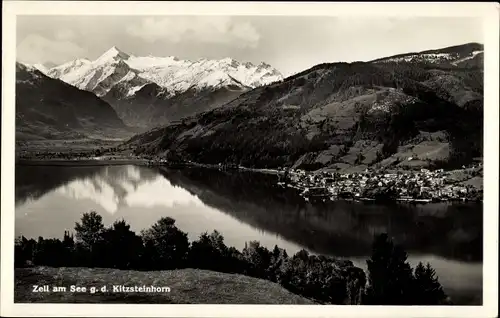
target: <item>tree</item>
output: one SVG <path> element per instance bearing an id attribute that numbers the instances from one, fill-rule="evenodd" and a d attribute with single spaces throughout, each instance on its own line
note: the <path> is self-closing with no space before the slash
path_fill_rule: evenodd
<path id="1" fill-rule="evenodd" d="M 170 269 L 179 268 L 185 265 L 186 258 L 189 247 L 189 242 L 187 238 L 187 234 L 178 229 L 175 225 L 175 220 L 169 217 L 163 217 L 158 221 L 149 229 L 142 232 L 142 238 L 148 250 L 147 254 L 151 257 L 148 261 L 151 267 L 158 269 Z"/>
<path id="2" fill-rule="evenodd" d="M 15 267 L 24 267 L 28 265 L 33 262 L 34 255 L 36 247 L 36 241 L 32 239 L 28 240 L 23 235 L 15 240 L 15 254 L 14 252 L 15 260 Z"/>
<path id="3" fill-rule="evenodd" d="M 251 264 L 246 260 L 241 252 L 234 247 L 230 247 L 227 249 L 225 261 L 227 265 L 228 272 L 233 273 L 237 273 L 247 275 L 251 268 Z"/>
<path id="4" fill-rule="evenodd" d="M 269 274 L 269 279 L 274 282 L 279 282 L 281 275 L 281 268 L 284 263 L 288 260 L 288 256 L 286 252 L 286 250 L 279 248 L 276 244 L 271 255 L 271 262 L 270 266 L 268 270 Z"/>
<path id="5" fill-rule="evenodd" d="M 64 260 L 64 264 L 66 264 L 66 266 L 73 266 L 74 264 L 74 260 L 75 244 L 73 236 L 69 231 L 64 231 L 64 234 L 62 244 L 63 248 L 63 252 L 59 257 Z"/>
<path id="6" fill-rule="evenodd" d="M 130 225 L 123 220 L 115 222 L 111 227 L 104 230 L 102 234 L 103 239 L 99 245 L 98 259 L 99 259 L 102 266 L 123 269 L 131 269 L 137 267 L 142 252 L 143 244 L 141 237 L 130 230 Z"/>
<path id="7" fill-rule="evenodd" d="M 444 293 L 443 289 L 436 276 L 435 270 L 431 267 L 429 263 L 425 266 L 420 262 L 415 269 L 414 291 L 415 297 L 415 304 L 422 305 L 436 305 L 443 304 L 447 298 L 446 294 Z"/>
<path id="8" fill-rule="evenodd" d="M 33 258 L 35 263 L 33 264 L 50 266 L 57 267 L 65 265 L 67 260 L 60 256 L 64 255 L 65 250 L 62 241 L 58 239 L 44 239 L 40 236 L 36 245 L 35 252 Z"/>
<path id="9" fill-rule="evenodd" d="M 267 279 L 269 273 L 269 269 L 271 264 L 271 252 L 265 247 L 261 246 L 258 241 L 250 241 L 249 244 L 246 244 L 242 252 L 243 257 L 250 263 L 252 267 L 249 275 L 261 278 Z"/>
<path id="10" fill-rule="evenodd" d="M 83 265 L 94 267 L 99 260 L 94 252 L 94 250 L 101 241 L 104 228 L 102 221 L 102 217 L 94 211 L 89 212 L 91 213 L 84 213 L 81 219 L 81 223 L 76 222 L 75 225 L 76 238 L 75 255 L 76 263 Z"/>
<path id="11" fill-rule="evenodd" d="M 366 276 L 363 270 L 359 268 L 355 267 L 348 267 L 344 272 L 344 276 L 346 280 L 346 299 L 345 304 L 352 305 L 357 305 L 362 304 L 364 291 L 365 291 L 366 281 Z"/>
<path id="12" fill-rule="evenodd" d="M 311 255 L 305 250 L 301 250 L 291 257 L 284 259 L 277 276 L 278 283 L 289 290 L 293 292 L 316 300 L 322 302 L 334 304 L 347 304 L 357 303 L 360 292 L 363 288 L 366 280 L 364 272 L 360 269 L 353 268 L 352 263 L 340 261 L 330 257 Z"/>
<path id="13" fill-rule="evenodd" d="M 407 254 L 402 248 L 394 244 L 387 234 L 383 233 L 376 236 L 372 248 L 372 257 L 367 261 L 368 273 L 368 280 L 369 284 L 366 294 L 366 303 L 373 305 L 408 305 L 413 303 L 412 292 L 413 275 L 411 267 L 407 261 Z"/>
<path id="14" fill-rule="evenodd" d="M 91 213 L 84 213 L 81 219 L 81 223 L 76 222 L 75 227 L 77 243 L 81 244 L 87 249 L 91 251 L 102 237 L 102 233 L 104 229 L 104 226 L 102 222 L 102 217 L 94 211 L 89 212 Z"/>
<path id="15" fill-rule="evenodd" d="M 191 247 L 188 254 L 189 264 L 194 267 L 214 270 L 227 271 L 227 263 L 224 261 L 228 254 L 228 249 L 224 242 L 224 238 L 218 231 L 214 230 L 210 235 L 206 232 L 200 235 L 199 240 L 192 242 Z M 206 261 L 210 259 L 210 263 Z"/>
<path id="16" fill-rule="evenodd" d="M 64 233 L 63 240 L 63 244 L 65 247 L 66 248 L 70 249 L 74 248 L 74 240 L 73 236 L 69 231 L 65 231 Z"/>

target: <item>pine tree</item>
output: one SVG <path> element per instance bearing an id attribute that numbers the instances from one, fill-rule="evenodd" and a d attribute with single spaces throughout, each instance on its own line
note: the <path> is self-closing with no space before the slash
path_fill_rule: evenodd
<path id="1" fill-rule="evenodd" d="M 374 241 L 372 248 L 373 250 L 371 259 L 367 260 L 369 285 L 366 294 L 366 303 L 376 305 L 406 305 L 412 303 L 412 289 L 413 275 L 411 267 L 407 261 L 407 253 L 399 247 L 394 245 L 391 239 L 385 233 L 377 236 Z"/>
<path id="2" fill-rule="evenodd" d="M 439 282 L 434 269 L 430 266 L 429 262 L 425 267 L 420 261 L 415 269 L 414 292 L 414 296 L 416 304 L 423 305 L 436 305 L 441 304 L 445 301 L 447 297 L 443 290 L 442 286 Z"/>
<path id="3" fill-rule="evenodd" d="M 75 245 L 74 241 L 73 236 L 69 231 L 64 231 L 64 235 L 62 243 L 63 248 L 63 252 L 60 256 L 60 257 L 64 262 L 67 266 L 73 266 L 74 264 L 74 255 Z"/>
<path id="4" fill-rule="evenodd" d="M 73 249 L 74 247 L 74 242 L 73 235 L 68 231 L 64 231 L 63 242 L 64 247 L 68 249 Z"/>

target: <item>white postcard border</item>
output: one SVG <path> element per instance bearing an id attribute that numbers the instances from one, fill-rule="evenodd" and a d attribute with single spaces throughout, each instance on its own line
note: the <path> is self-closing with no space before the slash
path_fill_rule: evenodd
<path id="1" fill-rule="evenodd" d="M 2 146 L 1 237 L 1 292 L 0 307 L 2 316 L 114 316 L 133 317 L 137 316 L 166 317 L 362 317 L 496 317 L 498 313 L 498 197 L 499 89 L 499 6 L 495 3 L 371 3 L 367 2 L 357 3 L 253 2 L 193 2 L 111 1 L 107 2 L 61 1 L 4 1 L 2 16 Z M 409 307 L 387 306 L 282 305 L 168 305 L 62 304 L 13 304 L 14 278 L 13 254 L 14 250 L 14 183 L 15 107 L 14 92 L 15 86 L 16 16 L 25 14 L 41 15 L 234 15 L 352 16 L 357 18 L 368 17 L 480 17 L 484 24 L 485 70 L 484 103 L 484 170 L 484 193 L 483 306 L 413 306 Z"/>

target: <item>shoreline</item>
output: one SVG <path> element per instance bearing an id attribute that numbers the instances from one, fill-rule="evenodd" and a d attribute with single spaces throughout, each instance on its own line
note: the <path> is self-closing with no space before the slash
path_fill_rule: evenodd
<path id="1" fill-rule="evenodd" d="M 180 163 L 170 163 L 156 162 L 152 164 L 152 160 L 140 158 L 127 158 L 105 159 L 94 159 L 90 158 L 82 159 L 60 159 L 56 158 L 46 159 L 39 159 L 35 158 L 31 159 L 21 158 L 16 158 L 15 163 L 17 165 L 32 166 L 90 166 L 113 165 L 145 165 L 150 167 L 185 168 L 193 167 L 213 169 L 224 171 L 230 171 L 234 170 L 260 173 L 278 175 L 283 174 L 283 172 L 275 169 L 264 169 L 244 167 L 228 168 L 223 167 L 213 164 L 207 164 L 190 162 Z"/>
<path id="2" fill-rule="evenodd" d="M 92 166 L 115 165 L 128 165 L 132 164 L 137 165 L 147 165 L 149 160 L 141 159 L 78 159 L 74 160 L 64 159 L 16 159 L 15 163 L 16 165 L 31 166 Z"/>
<path id="3" fill-rule="evenodd" d="M 151 167 L 163 167 L 172 169 L 193 168 L 197 168 L 212 169 L 222 171 L 239 171 L 272 175 L 281 176 L 286 172 L 278 169 L 260 168 L 253 168 L 238 166 L 222 166 L 214 164 L 207 164 L 191 162 L 184 162 L 174 163 L 160 162 L 149 159 L 139 158 L 98 158 L 74 159 L 66 159 L 58 158 L 42 159 L 32 158 L 28 159 L 24 158 L 16 158 L 15 164 L 25 166 L 59 166 L 63 167 L 94 166 L 106 166 L 137 165 Z M 324 196 L 303 196 L 306 201 L 329 201 L 339 200 L 356 202 L 373 203 L 387 202 L 403 204 L 420 204 L 443 203 L 451 203 L 482 202 L 482 200 L 476 200 L 456 198 L 457 199 L 449 198 L 445 200 L 436 200 L 411 198 L 401 198 L 378 200 L 374 198 L 364 197 L 358 197 L 346 198 L 335 196 L 333 200 L 330 195 Z M 288 184 L 287 188 L 291 188 L 300 192 L 305 189 L 297 185 Z"/>

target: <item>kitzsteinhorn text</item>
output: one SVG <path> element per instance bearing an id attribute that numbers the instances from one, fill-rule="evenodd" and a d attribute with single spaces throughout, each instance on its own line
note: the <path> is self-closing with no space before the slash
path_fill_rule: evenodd
<path id="1" fill-rule="evenodd" d="M 167 293 L 171 292 L 169 287 L 165 287 L 147 286 L 146 285 L 140 286 L 131 286 L 117 285 L 113 285 L 112 291 L 118 293 L 122 292 L 139 293 L 143 292 L 146 293 Z"/>

